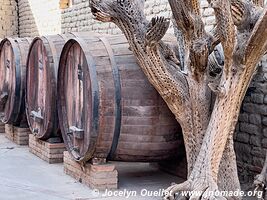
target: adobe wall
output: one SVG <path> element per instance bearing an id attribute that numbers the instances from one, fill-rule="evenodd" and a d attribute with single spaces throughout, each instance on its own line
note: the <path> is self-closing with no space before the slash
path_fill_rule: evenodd
<path id="1" fill-rule="evenodd" d="M 19 31 L 20 37 L 36 37 L 34 36 L 44 35 L 57 34 L 61 32 L 61 10 L 59 7 L 59 0 L 18 0 L 19 16 Z"/>
<path id="2" fill-rule="evenodd" d="M 17 36 L 18 34 L 18 9 L 17 2 L 14 0 L 0 0 L 0 39 L 3 39 L 4 37 L 11 36 Z"/>

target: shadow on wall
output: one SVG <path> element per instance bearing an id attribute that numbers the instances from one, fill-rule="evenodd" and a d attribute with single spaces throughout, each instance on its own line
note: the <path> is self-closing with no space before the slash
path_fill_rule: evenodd
<path id="1" fill-rule="evenodd" d="M 18 0 L 19 16 L 19 33 L 20 37 L 33 37 L 41 35 L 46 35 L 57 34 L 61 33 L 61 12 L 59 6 L 59 0 L 49 0 L 51 1 L 43 0 Z"/>

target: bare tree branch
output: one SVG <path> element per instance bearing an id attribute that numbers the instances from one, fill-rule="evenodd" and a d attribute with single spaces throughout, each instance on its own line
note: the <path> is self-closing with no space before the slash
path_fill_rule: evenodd
<path id="1" fill-rule="evenodd" d="M 185 2 L 189 10 L 191 10 L 191 12 L 195 14 L 200 16 L 201 12 L 200 14 L 200 4 L 199 0 L 185 0 Z"/>
<path id="2" fill-rule="evenodd" d="M 256 24 L 248 42 L 245 51 L 245 59 L 246 65 L 252 66 L 256 64 L 255 62 L 265 53 L 267 46 L 267 8 L 265 8 L 261 16 Z"/>
<path id="3" fill-rule="evenodd" d="M 231 4 L 229 0 L 208 0 L 211 6 L 214 8 L 217 25 L 217 30 L 216 30 L 223 47 L 225 56 L 225 65 L 223 75 L 226 81 L 227 80 L 232 66 L 232 58 L 236 43 L 236 31 L 234 26 L 234 22 L 232 16 L 231 8 Z"/>
<path id="4" fill-rule="evenodd" d="M 250 20 L 250 11 L 251 7 L 253 7 L 252 3 L 250 2 L 238 0 L 231 0 L 231 7 L 232 15 L 234 23 L 237 27 L 244 26 L 244 24 L 246 25 Z"/>
<path id="5" fill-rule="evenodd" d="M 166 33 L 169 27 L 170 23 L 170 19 L 162 17 L 154 17 L 156 18 L 152 18 L 152 19 L 148 26 L 148 30 L 146 31 L 145 38 L 145 46 L 150 45 L 148 46 L 152 47 L 162 39 Z"/>
<path id="6" fill-rule="evenodd" d="M 257 6 L 264 7 L 264 0 L 253 0 L 253 3 Z"/>
<path id="7" fill-rule="evenodd" d="M 179 42 L 180 50 L 180 57 L 182 66 L 187 69 L 194 78 L 198 81 L 200 77 L 206 69 L 210 47 L 214 39 L 212 35 L 208 35 L 205 30 L 204 24 L 201 18 L 200 13 L 199 4 L 198 0 L 190 1 L 192 0 L 183 1 L 173 0 L 169 0 L 173 15 L 174 19 L 174 25 L 178 34 L 176 34 L 177 38 Z M 180 46 L 183 45 L 183 47 Z"/>
<path id="8" fill-rule="evenodd" d="M 190 13 L 188 7 L 187 2 L 183 1 L 173 0 L 169 0 L 169 3 L 171 7 L 174 19 L 179 30 L 181 30 L 186 37 L 187 35 L 187 39 L 188 39 L 190 32 L 191 34 L 194 28 L 194 21 L 193 17 Z"/>
<path id="9" fill-rule="evenodd" d="M 248 1 L 236 0 L 231 0 L 231 11 L 234 24 L 237 26 L 238 30 L 240 30 L 244 31 L 245 28 L 248 29 L 250 24 L 253 13 L 257 12 L 258 7 L 257 9 L 251 2 Z M 209 48 L 210 51 L 208 52 L 212 53 L 215 47 L 221 42 L 220 39 L 220 33 L 221 32 L 217 31 L 217 24 L 214 29 L 210 32 L 207 34 L 211 37 L 209 41 L 210 41 Z"/>
<path id="10" fill-rule="evenodd" d="M 232 14 L 235 25 L 236 25 L 240 35 L 240 33 L 248 32 L 250 33 L 254 27 L 254 26 L 257 22 L 262 12 L 263 12 L 263 8 L 256 6 L 253 3 L 246 0 L 245 1 L 237 0 L 231 0 L 231 6 Z"/>

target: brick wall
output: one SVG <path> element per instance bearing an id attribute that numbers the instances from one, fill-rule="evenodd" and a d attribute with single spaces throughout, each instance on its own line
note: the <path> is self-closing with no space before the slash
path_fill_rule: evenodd
<path id="1" fill-rule="evenodd" d="M 257 74 L 255 76 L 249 88 L 241 109 L 239 120 L 236 130 L 235 143 L 235 148 L 237 153 L 237 157 L 240 175 L 242 182 L 252 182 L 255 175 L 261 171 L 264 161 L 266 155 L 267 145 L 267 55 L 265 55 L 259 65 Z"/>
<path id="2" fill-rule="evenodd" d="M 89 0 L 74 0 L 73 5 L 68 8 L 62 10 L 62 32 L 64 33 L 68 32 L 87 31 L 92 31 L 101 33 L 116 34 L 122 33 L 114 24 L 110 23 L 104 23 L 94 20 L 89 7 Z M 168 0 L 146 0 L 145 7 L 145 14 L 149 20 L 155 16 L 160 16 L 171 17 L 171 10 L 169 6 Z M 202 0 L 201 5 L 203 9 L 202 10 L 203 15 L 205 18 L 205 22 L 207 25 L 207 29 L 211 29 L 214 22 L 213 9 L 208 8 L 208 4 L 206 0 Z M 172 25 L 168 31 L 168 32 L 173 33 Z"/>
<path id="3" fill-rule="evenodd" d="M 45 35 L 56 34 L 61 32 L 61 11 L 59 7 L 59 0 L 18 0 L 19 14 L 19 32 L 21 37 L 32 37 L 41 35 Z"/>
<path id="4" fill-rule="evenodd" d="M 17 4 L 15 0 L 0 0 L 0 38 L 3 38 L 9 36 L 17 36 L 18 34 L 18 14 L 17 16 L 18 9 Z"/>
<path id="5" fill-rule="evenodd" d="M 93 16 L 90 11 L 89 5 L 89 1 L 87 0 L 73 0 L 73 5 L 66 9 L 62 9 L 62 31 L 63 33 L 70 32 L 91 31 L 99 32 L 103 33 L 116 34 L 120 33 L 119 29 L 113 24 L 109 23 L 102 23 L 97 21 L 93 19 Z"/>

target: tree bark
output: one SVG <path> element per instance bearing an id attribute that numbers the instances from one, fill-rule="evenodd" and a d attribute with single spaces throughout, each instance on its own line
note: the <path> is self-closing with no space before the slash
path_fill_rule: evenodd
<path id="1" fill-rule="evenodd" d="M 188 167 L 188 180 L 180 185 L 175 185 L 168 188 L 169 194 L 164 198 L 169 199 L 174 199 L 174 193 L 181 191 L 202 191 L 206 195 L 209 191 L 226 190 L 234 191 L 240 188 L 237 173 L 236 160 L 233 147 L 233 135 L 242 102 L 259 60 L 266 50 L 267 46 L 267 12 L 247 2 L 238 0 L 210 0 L 209 2 L 215 10 L 216 22 L 216 30 L 210 33 L 206 32 L 200 16 L 199 0 L 169 0 L 173 15 L 177 39 L 179 45 L 179 52 L 174 52 L 173 48 L 161 40 L 167 31 L 170 20 L 163 17 L 157 17 L 148 22 L 143 14 L 144 0 L 91 0 L 90 4 L 94 15 L 99 20 L 105 22 L 114 22 L 124 33 L 135 56 L 148 79 L 165 101 L 182 127 L 187 155 Z M 224 52 L 224 65 L 217 84 L 209 88 L 208 72 L 208 57 L 218 43 L 222 44 Z M 215 92 L 217 97 L 211 113 L 211 91 Z M 190 199 L 202 199 L 203 196 L 194 196 Z M 175 56 L 179 53 L 179 62 Z M 214 200 L 221 197 L 214 196 Z"/>
<path id="2" fill-rule="evenodd" d="M 220 191 L 237 191 L 241 189 L 240 182 L 239 184 L 238 172 L 237 168 L 236 157 L 234 149 L 234 144 L 232 136 L 232 134 L 231 133 L 227 141 L 226 145 L 221 162 L 220 164 L 218 176 L 218 187 Z M 239 197 L 236 197 L 236 199 L 239 199 Z"/>
<path id="3" fill-rule="evenodd" d="M 204 194 L 210 191 L 218 190 L 217 182 L 219 167 L 227 141 L 227 139 L 232 137 L 238 117 L 241 104 L 254 72 L 258 61 L 265 51 L 267 40 L 267 9 L 265 9 L 254 28 L 245 47 L 245 57 L 244 61 L 235 63 L 230 67 L 231 71 L 229 79 L 222 79 L 221 84 L 228 90 L 225 94 L 217 97 L 213 111 L 203 142 L 200 152 L 192 173 L 188 181 L 180 185 L 173 186 L 169 188 L 169 191 L 175 192 L 183 190 L 192 190 L 203 191 Z M 262 44 L 260 46 L 259 44 L 261 40 Z M 233 185 L 233 187 L 237 187 L 237 185 Z"/>

